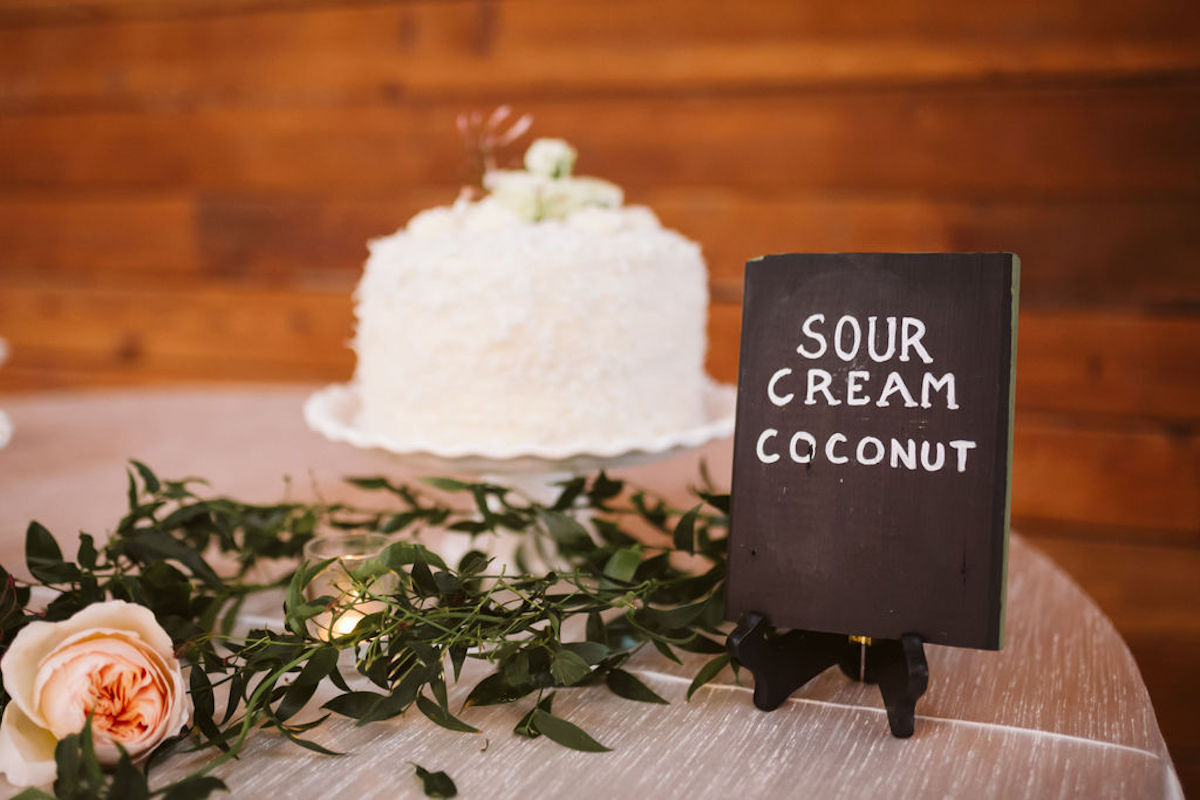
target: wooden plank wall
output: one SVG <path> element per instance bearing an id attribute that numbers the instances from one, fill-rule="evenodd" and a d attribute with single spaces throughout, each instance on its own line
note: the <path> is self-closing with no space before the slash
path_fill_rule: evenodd
<path id="1" fill-rule="evenodd" d="M 1193 666 L 1200 658 L 1200 612 L 1192 586 L 1200 572 L 1200 19 L 1195 0 L 1017 0 L 1004 4 L 935 0 L 725 2 L 721 0 L 408 0 L 0 0 L 0 332 L 13 346 L 12 363 L 0 372 L 0 390 L 212 380 L 338 380 L 349 376 L 350 297 L 369 237 L 392 231 L 417 209 L 453 198 L 465 164 L 452 121 L 457 111 L 508 102 L 535 115 L 537 133 L 567 137 L 581 148 L 581 170 L 612 178 L 706 248 L 713 282 L 710 371 L 727 381 L 735 375 L 740 269 L 747 256 L 786 250 L 1014 250 L 1023 258 L 1014 508 L 1016 524 L 1076 576 L 1116 621 L 1141 664 L 1186 786 L 1200 792 L 1200 727 Z"/>

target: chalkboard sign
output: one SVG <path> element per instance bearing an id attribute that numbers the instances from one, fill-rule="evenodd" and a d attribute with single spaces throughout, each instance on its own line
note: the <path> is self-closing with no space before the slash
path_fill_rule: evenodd
<path id="1" fill-rule="evenodd" d="M 990 649 L 1002 647 L 1009 500 L 1017 295 L 1019 260 L 1011 254 L 844 254 L 769 255 L 746 266 L 733 474 L 727 615 L 732 620 L 747 612 L 760 612 L 776 627 L 896 639 L 911 632 L 932 643 Z"/>

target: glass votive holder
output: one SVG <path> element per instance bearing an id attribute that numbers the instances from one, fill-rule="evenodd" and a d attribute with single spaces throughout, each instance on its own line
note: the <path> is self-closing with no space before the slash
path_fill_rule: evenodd
<path id="1" fill-rule="evenodd" d="M 310 618 L 310 628 L 317 637 L 327 641 L 352 634 L 360 621 L 367 616 L 387 609 L 386 602 L 375 598 L 393 593 L 398 586 L 398 577 L 391 572 L 366 580 L 356 580 L 350 575 L 370 559 L 379 555 L 390 542 L 388 535 L 372 532 L 330 532 L 319 534 L 305 544 L 303 550 L 304 559 L 313 563 L 335 559 L 311 579 L 304 589 L 305 598 L 311 602 L 321 596 L 333 597 L 330 609 Z"/>

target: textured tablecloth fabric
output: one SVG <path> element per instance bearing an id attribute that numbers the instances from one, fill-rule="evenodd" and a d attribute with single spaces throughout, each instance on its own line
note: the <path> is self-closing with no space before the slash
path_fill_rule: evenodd
<path id="1" fill-rule="evenodd" d="M 350 755 L 334 758 L 315 755 L 266 732 L 256 735 L 240 760 L 218 771 L 237 797 L 308 798 L 421 798 L 410 762 L 451 774 L 462 798 L 539 796 L 580 798 L 707 797 L 963 797 L 1110 798 L 1181 797 L 1179 785 L 1136 663 L 1110 622 L 1078 587 L 1046 557 L 1014 535 L 1010 549 L 1006 647 L 997 653 L 927 646 L 931 685 L 917 707 L 916 735 L 906 741 L 891 738 L 878 691 L 830 670 L 806 685 L 778 710 L 766 714 L 752 707 L 750 686 L 738 685 L 729 669 L 687 703 L 684 692 L 703 657 L 687 659 L 682 667 L 650 653 L 629 667 L 672 704 L 652 705 L 623 700 L 600 688 L 562 691 L 554 711 L 585 728 L 613 751 L 599 754 L 569 751 L 543 738 L 530 741 L 510 732 L 529 703 L 466 710 L 462 717 L 483 731 L 477 735 L 452 733 L 416 714 L 360 728 L 333 718 L 314 733 L 317 741 Z M 65 542 L 81 529 L 100 534 L 111 528 L 124 509 L 125 459 L 138 457 L 165 477 L 204 476 L 215 491 L 258 502 L 291 498 L 364 499 L 340 481 L 341 476 L 385 473 L 401 478 L 414 476 L 394 460 L 323 440 L 305 428 L 300 411 L 308 386 L 177 390 L 156 389 L 10 395 L 0 399 L 16 426 L 13 442 L 0 453 L 0 564 L 23 574 L 23 536 L 28 520 L 38 519 Z M 703 455 L 718 478 L 729 475 L 731 442 L 723 440 L 694 454 L 621 473 L 670 496 L 682 499 Z M 176 754 L 155 770 L 155 784 L 193 769 L 204 756 Z M 488 666 L 472 666 L 452 694 L 460 699 Z M 14 793 L 0 780 L 0 794 Z"/>

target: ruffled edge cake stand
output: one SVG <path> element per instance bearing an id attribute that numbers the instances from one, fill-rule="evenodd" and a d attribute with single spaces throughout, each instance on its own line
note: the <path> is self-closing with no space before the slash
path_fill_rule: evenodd
<path id="1" fill-rule="evenodd" d="M 736 387 L 709 381 L 704 392 L 705 419 L 701 424 L 652 437 L 617 439 L 581 438 L 572 442 L 551 447 L 532 443 L 504 447 L 446 446 L 434 443 L 417 435 L 404 439 L 383 436 L 364 429 L 358 423 L 361 400 L 355 384 L 335 384 L 324 387 L 309 397 L 304 406 L 304 416 L 309 428 L 333 441 L 389 455 L 416 469 L 484 475 L 499 475 L 532 488 L 546 485 L 546 478 L 642 464 L 679 455 L 716 439 L 731 435 L 734 427 Z"/>

